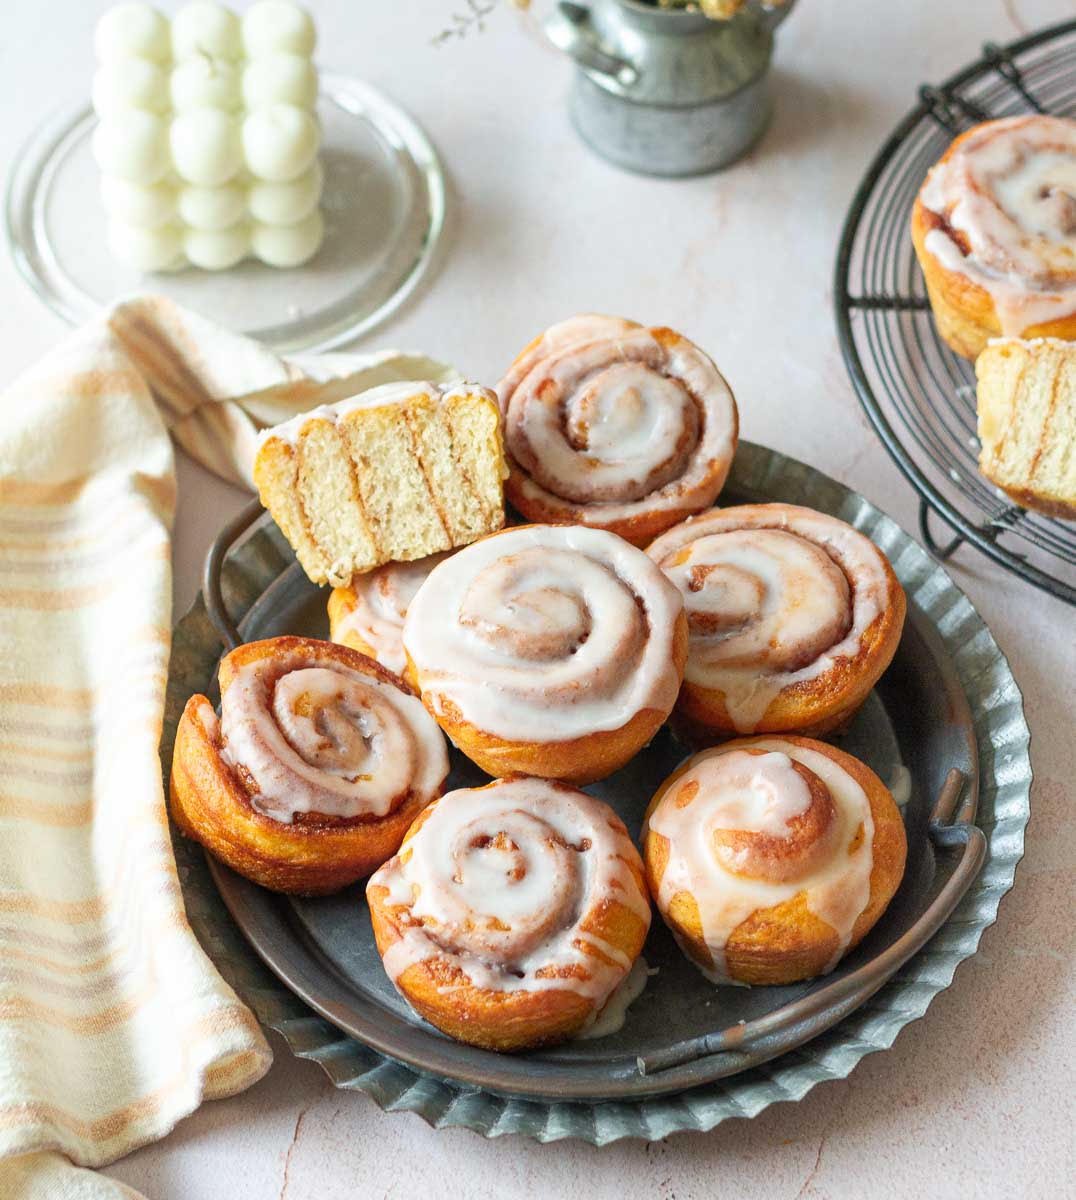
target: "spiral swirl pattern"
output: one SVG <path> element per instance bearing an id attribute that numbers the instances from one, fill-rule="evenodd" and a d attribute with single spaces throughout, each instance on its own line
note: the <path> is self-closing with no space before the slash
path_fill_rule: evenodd
<path id="1" fill-rule="evenodd" d="M 931 172 L 920 194 L 921 203 L 932 217 L 924 246 L 947 270 L 959 272 L 991 294 L 1004 334 L 1016 336 L 1033 326 L 1076 314 L 1076 121 L 1036 114 L 986 122 L 965 134 Z"/>
<path id="2" fill-rule="evenodd" d="M 888 607 L 892 588 L 900 591 L 883 555 L 870 541 L 843 522 L 808 509 L 774 504 L 735 507 L 711 512 L 670 530 L 651 545 L 648 552 L 684 596 L 690 635 L 686 682 L 722 694 L 729 719 L 739 733 L 755 730 L 775 698 L 792 685 L 819 679 L 839 661 L 859 654 L 865 632 Z"/>
<path id="3" fill-rule="evenodd" d="M 573 788 L 539 779 L 517 778 L 448 794 L 426 813 L 405 841 L 400 853 L 370 878 L 368 894 L 384 889 L 383 903 L 396 911 L 401 935 L 385 953 L 386 970 L 395 982 L 412 965 L 432 959 L 446 961 L 465 975 L 470 986 L 495 991 L 572 990 L 600 1006 L 630 969 L 634 957 L 596 934 L 591 918 L 600 905 L 622 904 L 638 917 L 637 943 L 640 949 L 650 921 L 650 906 L 641 878 L 642 863 L 621 822 L 605 804 Z"/>
<path id="4" fill-rule="evenodd" d="M 855 923 L 870 901 L 874 825 L 870 805 L 862 787 L 840 762 L 801 740 L 753 739 L 697 754 L 658 791 L 644 827 L 644 851 L 650 865 L 656 852 L 650 834 L 660 837 L 666 854 L 656 901 L 668 922 L 676 895 L 687 894 L 694 898 L 709 966 L 704 971 L 717 982 L 730 981 L 725 948 L 735 930 L 757 911 L 773 909 L 803 892 L 809 910 L 837 932 L 837 949 L 825 969 L 830 971 L 849 946 Z"/>
<path id="5" fill-rule="evenodd" d="M 613 530 L 631 538 L 637 525 L 649 536 L 713 502 L 727 476 L 737 438 L 737 412 L 731 392 L 709 357 L 671 329 L 650 329 L 616 317 L 580 316 L 549 329 L 520 356 L 498 388 L 512 470 L 507 490 L 512 501 L 529 519 L 574 522 Z"/>
<path id="6" fill-rule="evenodd" d="M 450 551 L 409 562 L 392 562 L 365 574 L 354 576 L 348 587 L 336 589 L 330 607 L 331 635 L 334 642 L 354 645 L 361 652 L 368 652 L 383 666 L 397 674 L 403 674 L 406 662 L 402 639 L 403 626 L 410 603 L 432 569 L 449 555 Z"/>
<path id="7" fill-rule="evenodd" d="M 420 702 L 391 677 L 357 654 L 323 643 L 299 639 L 277 639 L 273 652 L 250 660 L 222 680 L 221 755 L 243 783 L 255 810 L 288 825 L 302 812 L 342 818 L 381 818 L 415 795 L 433 798 L 449 770 L 444 738 Z"/>
<path id="8" fill-rule="evenodd" d="M 600 730 L 617 730 L 643 709 L 670 710 L 680 683 L 673 657 L 674 636 L 682 605 L 677 591 L 642 553 L 612 534 L 578 527 L 526 526 L 512 529 L 469 546 L 435 568 L 412 601 L 404 629 L 404 644 L 425 699 L 438 714 L 449 704 L 476 727 L 503 738 L 556 743 Z"/>

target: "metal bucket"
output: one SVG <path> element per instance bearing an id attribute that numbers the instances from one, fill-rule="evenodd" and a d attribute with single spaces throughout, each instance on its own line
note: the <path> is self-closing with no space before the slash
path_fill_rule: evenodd
<path id="1" fill-rule="evenodd" d="M 712 20 L 697 12 L 662 9 L 638 0 L 595 0 L 589 5 L 561 2 L 545 25 L 549 38 L 575 61 L 578 66 L 571 99 L 571 115 L 579 135 L 601 156 L 630 170 L 653 175 L 680 176 L 710 172 L 731 164 L 750 148 L 766 128 L 771 109 L 767 86 L 775 29 L 792 8 L 793 0 L 774 8 L 754 1 L 728 20 Z"/>

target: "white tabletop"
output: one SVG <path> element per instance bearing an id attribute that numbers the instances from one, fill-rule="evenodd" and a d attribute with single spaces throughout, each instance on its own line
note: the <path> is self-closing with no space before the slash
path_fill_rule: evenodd
<path id="1" fill-rule="evenodd" d="M 421 348 L 458 364 L 470 377 L 494 383 L 512 355 L 547 324 L 581 310 L 608 311 L 679 328 L 713 354 L 738 395 L 744 436 L 805 460 L 862 492 L 913 531 L 918 503 L 869 428 L 845 375 L 835 335 L 829 283 L 845 206 L 869 156 L 912 100 L 918 82 L 942 78 L 977 53 L 983 39 L 1009 40 L 1028 29 L 1075 14 L 1062 0 L 905 0 L 898 3 L 804 0 L 779 34 L 774 124 L 752 156 L 722 175 L 681 182 L 632 177 L 599 161 L 576 140 L 564 109 L 571 68 L 505 0 L 468 37 L 435 47 L 432 38 L 468 8 L 468 0 L 307 0 L 319 24 L 322 65 L 362 76 L 390 92 L 425 124 L 451 171 L 456 203 L 445 263 L 428 287 L 363 347 Z M 515 1136 L 488 1141 L 464 1131 L 433 1131 L 412 1114 L 383 1114 L 366 1095 L 335 1090 L 316 1065 L 295 1060 L 275 1035 L 276 1064 L 263 1082 L 235 1099 L 205 1105 L 164 1140 L 110 1167 L 110 1173 L 156 1200 L 456 1196 L 694 1197 L 719 1194 L 781 1197 L 1060 1196 L 1072 1181 L 1071 869 L 1076 858 L 1070 798 L 1076 771 L 1071 692 L 1076 675 L 1075 610 L 1012 578 L 966 547 L 952 568 L 1013 664 L 1033 734 L 1034 816 L 1017 882 L 977 955 L 958 970 L 953 986 L 884 1053 L 866 1058 L 847 1080 L 817 1086 L 801 1103 L 774 1106 L 752 1121 L 730 1120 L 711 1133 L 596 1149 L 574 1142 L 544 1147 Z M 0 129 L 0 162 L 6 162 L 35 120 L 90 79 L 92 26 L 105 0 L 8 4 L 0 60 L 8 103 Z M 206 546 L 224 518 L 244 497 L 183 461 L 175 545 L 177 613 L 191 601 Z M 8 378 L 49 348 L 65 329 L 25 288 L 6 259 L 0 263 L 0 349 Z"/>

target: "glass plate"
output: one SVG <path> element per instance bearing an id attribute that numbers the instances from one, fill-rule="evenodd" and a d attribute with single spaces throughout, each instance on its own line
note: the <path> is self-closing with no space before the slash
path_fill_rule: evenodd
<path id="1" fill-rule="evenodd" d="M 427 136 L 407 114 L 371 85 L 337 74 L 322 74 L 318 111 L 323 139 L 325 241 L 314 259 L 302 267 L 282 271 L 251 260 L 219 274 L 190 267 L 180 272 L 145 274 L 116 262 L 107 249 L 104 210 L 98 199 L 98 171 L 89 146 L 97 118 L 86 101 L 64 109 L 34 131 L 11 165 L 5 205 L 7 239 L 18 270 L 51 309 L 75 325 L 125 295 L 150 289 L 210 318 L 258 339 L 278 352 L 323 350 L 354 339 L 389 317 L 429 272 L 444 227 L 446 194 L 442 166 Z"/>

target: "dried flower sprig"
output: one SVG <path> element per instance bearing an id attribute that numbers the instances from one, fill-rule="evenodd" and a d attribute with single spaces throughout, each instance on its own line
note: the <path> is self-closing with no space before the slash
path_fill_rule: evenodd
<path id="1" fill-rule="evenodd" d="M 432 38 L 433 45 L 442 45 L 448 42 L 466 37 L 470 34 L 484 31 L 486 19 L 498 5 L 498 0 L 466 0 L 464 11 L 453 12 L 449 17 L 450 24 Z M 522 9 L 528 8 L 531 0 L 511 0 L 512 6 Z"/>

